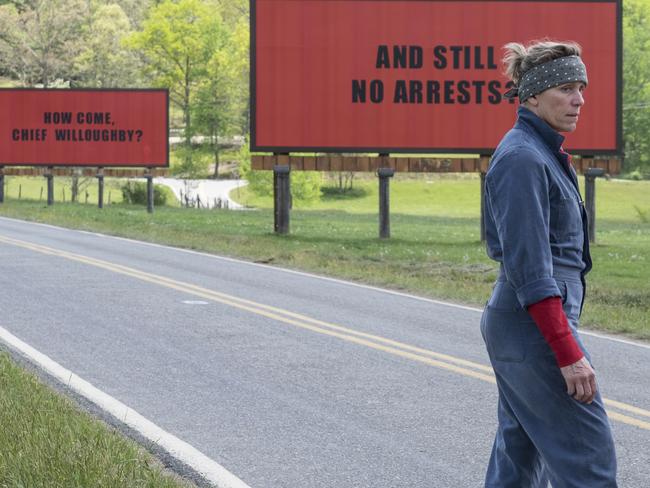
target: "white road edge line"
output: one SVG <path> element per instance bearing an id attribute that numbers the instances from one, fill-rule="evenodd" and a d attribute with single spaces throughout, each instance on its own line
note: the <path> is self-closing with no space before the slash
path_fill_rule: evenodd
<path id="1" fill-rule="evenodd" d="M 482 309 L 437 300 L 369 285 L 361 284 L 311 273 L 258 263 L 192 250 L 116 236 L 109 235 L 96 232 L 73 229 L 47 224 L 27 221 L 5 217 L 0 217 L 2 219 L 24 224 L 38 225 L 58 230 L 71 231 L 109 239 L 114 239 L 137 244 L 207 257 L 213 259 L 269 269 L 307 277 L 315 278 L 331 282 L 375 291 L 392 295 L 459 309 L 482 313 Z M 581 328 L 580 334 L 596 338 L 638 347 L 650 350 L 650 344 L 642 343 L 627 339 L 622 339 L 605 334 L 592 332 Z"/>
<path id="2" fill-rule="evenodd" d="M 79 394 L 165 450 L 172 456 L 193 469 L 218 488 L 251 488 L 215 461 L 209 458 L 192 446 L 164 430 L 121 402 L 100 390 L 19 339 L 0 326 L 0 340 L 29 359 L 49 374 Z"/>

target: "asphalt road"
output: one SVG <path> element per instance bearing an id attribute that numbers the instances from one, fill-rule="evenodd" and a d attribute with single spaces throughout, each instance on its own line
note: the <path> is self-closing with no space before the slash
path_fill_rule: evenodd
<path id="1" fill-rule="evenodd" d="M 275 268 L 149 244 L 0 218 L 0 326 L 31 346 L 208 456 L 253 488 L 386 487 L 480 487 L 496 424 L 496 390 L 478 327 L 481 311 Z M 592 354 L 603 396 L 607 399 L 619 456 L 620 487 L 650 487 L 650 387 L 648 345 L 627 343 L 589 335 L 584 340 Z"/>

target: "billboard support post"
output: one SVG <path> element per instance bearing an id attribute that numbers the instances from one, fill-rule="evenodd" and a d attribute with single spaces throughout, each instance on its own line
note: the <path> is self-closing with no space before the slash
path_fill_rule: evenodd
<path id="1" fill-rule="evenodd" d="M 54 202 L 54 196 L 53 173 L 53 167 L 48 167 L 46 171 L 44 176 L 46 177 L 47 181 L 47 205 L 52 206 Z"/>
<path id="2" fill-rule="evenodd" d="M 379 238 L 390 238 L 390 219 L 389 178 L 394 177 L 395 170 L 391 168 L 379 168 L 377 172 L 379 179 Z"/>
<path id="3" fill-rule="evenodd" d="M 104 179 L 103 168 L 99 167 L 97 171 L 97 175 L 96 176 L 98 180 L 98 208 L 102 209 L 103 207 L 104 193 Z"/>
<path id="4" fill-rule="evenodd" d="M 596 177 L 600 177 L 605 174 L 605 170 L 601 168 L 589 168 L 584 172 L 585 180 L 585 207 L 587 215 L 588 225 L 588 238 L 590 243 L 594 243 L 595 241 L 595 194 L 596 189 L 595 184 Z"/>
<path id="5" fill-rule="evenodd" d="M 154 196 L 153 177 L 152 170 L 148 169 L 144 177 L 147 179 L 147 213 L 153 213 L 154 205 Z"/>
<path id="6" fill-rule="evenodd" d="M 4 203 L 4 167 L 0 166 L 0 203 Z"/>
<path id="7" fill-rule="evenodd" d="M 290 165 L 275 165 L 273 169 L 274 175 L 274 232 L 280 234 L 288 234 L 290 227 Z"/>

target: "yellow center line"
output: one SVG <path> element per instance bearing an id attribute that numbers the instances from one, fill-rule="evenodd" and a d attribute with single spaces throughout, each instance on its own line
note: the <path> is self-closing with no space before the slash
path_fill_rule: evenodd
<path id="1" fill-rule="evenodd" d="M 646 430 L 650 430 L 650 422 L 648 422 L 631 417 L 619 413 L 608 409 L 607 414 L 610 419 L 614 420 Z M 604 399 L 605 403 L 608 402 Z"/>
<path id="2" fill-rule="evenodd" d="M 153 283 L 158 284 L 230 305 L 241 304 L 275 313 L 304 322 L 331 329 L 351 335 L 361 337 L 402 349 L 441 360 L 469 367 L 492 374 L 492 368 L 489 366 L 421 348 L 372 334 L 366 333 L 338 325 L 326 322 L 297 313 L 208 289 L 189 283 L 170 279 L 165 277 L 127 267 L 122 265 L 35 244 L 0 236 L 0 241 L 31 249 L 38 252 L 62 257 L 123 274 Z"/>
<path id="3" fill-rule="evenodd" d="M 494 384 L 496 381 L 491 367 L 445 354 L 439 353 L 382 337 L 319 320 L 297 313 L 215 291 L 192 284 L 145 272 L 119 264 L 11 238 L 0 235 L 0 242 L 24 248 L 47 255 L 56 256 L 86 264 L 147 282 L 230 306 L 304 329 L 337 338 L 377 350 Z M 602 399 L 608 406 L 639 415 L 650 417 L 650 411 L 615 400 Z M 650 431 L 650 423 L 610 410 L 609 415 L 612 419 Z"/>
<path id="4" fill-rule="evenodd" d="M 623 410 L 643 416 L 650 417 L 650 411 L 624 403 L 617 401 L 604 398 L 603 402 L 611 407 L 617 408 Z"/>

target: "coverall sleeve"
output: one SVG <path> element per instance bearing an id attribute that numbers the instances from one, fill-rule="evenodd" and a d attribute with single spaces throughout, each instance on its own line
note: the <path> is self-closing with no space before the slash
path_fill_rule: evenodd
<path id="1" fill-rule="evenodd" d="M 534 151 L 525 147 L 516 147 L 511 149 L 495 162 L 486 177 L 486 202 L 495 222 L 502 253 L 502 261 L 508 281 L 513 284 L 519 302 L 524 308 L 545 298 L 562 295 L 553 277 L 553 268 L 549 237 L 550 208 L 548 179 L 545 166 Z"/>

